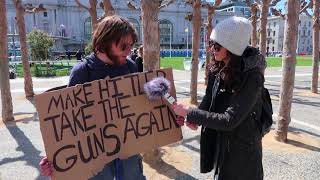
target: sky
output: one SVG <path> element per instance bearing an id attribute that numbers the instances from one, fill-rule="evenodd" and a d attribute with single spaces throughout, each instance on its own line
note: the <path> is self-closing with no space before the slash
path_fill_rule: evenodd
<path id="1" fill-rule="evenodd" d="M 287 0 L 280 0 L 282 1 L 278 2 L 276 7 L 277 9 L 281 9 L 283 13 L 285 11 L 283 11 L 285 7 L 285 1 Z M 205 0 L 208 2 L 213 2 L 216 0 Z M 222 2 L 228 1 L 226 0 L 222 0 Z M 310 2 L 310 0 L 305 0 L 308 2 Z M 309 12 L 310 14 L 310 9 Z"/>
<path id="2" fill-rule="evenodd" d="M 279 9 L 283 10 L 285 7 L 285 1 L 287 0 L 280 0 L 282 1 L 278 2 L 276 8 Z M 207 0 L 207 2 L 213 2 L 216 0 Z M 226 0 L 221 1 L 224 2 L 228 0 Z M 310 0 L 307 0 L 308 3 Z"/>

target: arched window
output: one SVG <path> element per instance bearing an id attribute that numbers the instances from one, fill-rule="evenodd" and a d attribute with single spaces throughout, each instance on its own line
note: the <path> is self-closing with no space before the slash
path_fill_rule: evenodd
<path id="1" fill-rule="evenodd" d="M 91 40 L 92 34 L 92 28 L 91 17 L 89 17 L 85 20 L 84 24 L 84 28 L 83 26 L 84 30 L 84 39 L 87 40 Z"/>
<path id="2" fill-rule="evenodd" d="M 137 33 L 138 37 L 138 43 L 140 40 L 140 25 L 138 21 L 136 19 L 132 18 L 128 18 L 128 21 L 133 24 L 134 27 Z"/>
<path id="3" fill-rule="evenodd" d="M 173 31 L 173 24 L 168 20 L 161 20 L 160 23 L 160 44 L 169 44 L 171 39 L 171 43 L 172 43 Z"/>

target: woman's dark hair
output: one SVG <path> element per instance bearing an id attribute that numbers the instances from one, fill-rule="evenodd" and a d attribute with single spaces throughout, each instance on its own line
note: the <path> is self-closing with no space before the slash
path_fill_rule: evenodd
<path id="1" fill-rule="evenodd" d="M 107 17 L 106 17 L 99 22 L 93 34 L 92 45 L 93 50 L 96 54 L 99 50 L 99 52 L 106 53 L 110 50 L 111 46 L 111 45 L 114 41 L 118 45 L 119 42 L 121 38 L 126 36 L 131 35 L 134 44 L 137 40 L 137 35 L 135 30 L 133 26 L 130 22 L 123 18 L 116 15 L 108 17 Z"/>
<path id="2" fill-rule="evenodd" d="M 224 87 L 228 90 L 232 90 L 237 91 L 240 89 L 242 80 L 243 80 L 243 72 L 242 74 L 243 64 L 242 57 L 240 56 L 235 55 L 228 51 L 227 52 L 227 58 L 229 58 L 229 60 L 225 68 L 225 65 L 223 61 L 217 61 L 213 60 L 209 66 L 209 75 L 215 75 L 219 73 L 220 71 L 224 81 Z"/>

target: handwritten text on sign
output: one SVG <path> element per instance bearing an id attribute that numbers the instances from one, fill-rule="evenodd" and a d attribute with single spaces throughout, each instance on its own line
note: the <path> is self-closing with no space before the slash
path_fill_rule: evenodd
<path id="1" fill-rule="evenodd" d="M 53 179 L 88 179 L 101 170 L 109 162 L 116 158 L 126 158 L 138 153 L 143 152 L 178 141 L 182 138 L 181 130 L 175 122 L 175 115 L 171 108 L 163 101 L 149 101 L 143 90 L 143 85 L 155 77 L 159 76 L 163 76 L 171 81 L 171 95 L 175 96 L 175 91 L 171 69 L 163 69 L 147 72 L 127 75 L 111 79 L 108 78 L 61 90 L 41 94 L 36 96 L 36 107 L 39 114 L 40 124 L 42 134 L 48 159 L 52 162 L 55 169 Z"/>

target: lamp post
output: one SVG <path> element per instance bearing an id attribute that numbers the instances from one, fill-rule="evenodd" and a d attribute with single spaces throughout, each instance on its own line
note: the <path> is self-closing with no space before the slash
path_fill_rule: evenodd
<path id="1" fill-rule="evenodd" d="M 185 30 L 187 38 L 186 37 L 187 43 L 186 41 L 187 45 L 186 49 L 187 53 L 187 58 L 188 56 L 188 26 Z"/>
<path id="2" fill-rule="evenodd" d="M 171 45 L 172 41 L 171 43 L 172 39 L 171 38 L 172 28 L 170 24 L 169 28 L 170 32 L 169 36 L 170 36 L 169 40 L 170 39 L 169 43 L 170 47 L 170 57 L 172 57 L 171 50 L 172 52 L 172 43 Z"/>
<path id="3" fill-rule="evenodd" d="M 14 61 L 16 61 L 16 51 L 15 38 L 16 32 L 15 21 L 13 24 L 12 37 L 12 41 L 13 47 L 12 45 L 13 49 Z"/>

